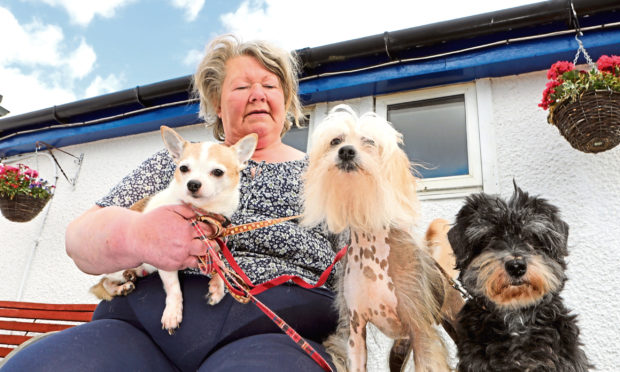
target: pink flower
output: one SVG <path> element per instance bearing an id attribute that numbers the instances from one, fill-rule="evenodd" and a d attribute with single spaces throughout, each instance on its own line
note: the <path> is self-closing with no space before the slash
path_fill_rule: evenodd
<path id="1" fill-rule="evenodd" d="M 563 73 L 573 70 L 575 66 L 572 62 L 564 61 L 558 61 L 552 65 L 547 74 L 547 78 L 550 80 L 556 80 L 560 77 L 561 77 Z"/>
<path id="2" fill-rule="evenodd" d="M 24 171 L 24 175 L 25 175 L 32 178 L 37 178 L 38 176 L 38 172 L 36 170 L 32 169 L 28 169 Z"/>

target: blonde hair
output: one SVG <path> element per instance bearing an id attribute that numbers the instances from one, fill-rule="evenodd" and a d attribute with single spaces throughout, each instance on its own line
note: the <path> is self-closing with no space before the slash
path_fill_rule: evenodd
<path id="1" fill-rule="evenodd" d="M 192 89 L 194 94 L 200 100 L 200 107 L 199 116 L 212 128 L 214 137 L 219 140 L 223 141 L 225 137 L 222 120 L 217 116 L 217 109 L 220 105 L 223 84 L 226 74 L 226 63 L 232 58 L 240 56 L 249 56 L 254 58 L 269 71 L 277 76 L 283 89 L 286 114 L 285 121 L 281 135 L 282 136 L 291 128 L 292 122 L 299 127 L 299 119 L 302 115 L 301 104 L 298 95 L 298 75 L 300 70 L 298 61 L 294 52 L 289 52 L 264 41 L 255 41 L 243 42 L 234 35 L 222 35 L 213 40 L 206 48 L 205 56 L 201 61 L 193 78 Z"/>

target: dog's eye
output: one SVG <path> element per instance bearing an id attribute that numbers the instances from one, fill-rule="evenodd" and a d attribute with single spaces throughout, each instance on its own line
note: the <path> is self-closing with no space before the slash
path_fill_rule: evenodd
<path id="1" fill-rule="evenodd" d="M 363 137 L 365 138 L 362 138 L 363 143 L 366 145 L 373 146 L 375 145 L 375 141 L 369 138 Z"/>
<path id="2" fill-rule="evenodd" d="M 220 177 L 224 175 L 224 171 L 216 168 L 210 172 L 211 175 L 215 177 Z"/>
<path id="3" fill-rule="evenodd" d="M 180 172 L 185 173 L 189 171 L 189 167 L 188 167 L 185 165 L 181 165 L 179 168 Z"/>
<path id="4" fill-rule="evenodd" d="M 331 146 L 335 146 L 340 144 L 341 142 L 342 144 L 342 139 L 343 138 L 337 137 L 333 139 L 332 139 L 330 143 Z"/>

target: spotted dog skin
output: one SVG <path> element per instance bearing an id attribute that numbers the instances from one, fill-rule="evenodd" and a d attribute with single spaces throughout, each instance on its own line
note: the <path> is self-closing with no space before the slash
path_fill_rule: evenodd
<path id="1" fill-rule="evenodd" d="M 401 147 L 403 137 L 386 120 L 371 112 L 358 117 L 349 106 L 341 105 L 335 107 L 314 132 L 309 158 L 309 166 L 304 179 L 304 216 L 302 222 L 310 226 L 325 222 L 330 232 L 339 233 L 348 229 L 351 239 L 338 280 L 337 304 L 340 316 L 338 330 L 323 343 L 339 371 L 367 371 L 366 325 L 370 322 L 386 335 L 396 341 L 397 350 L 393 369 L 399 370 L 412 353 L 416 372 L 440 372 L 449 370 L 446 348 L 436 326 L 442 321 L 441 308 L 446 294 L 442 275 L 425 246 L 413 233 L 419 210 L 416 192 L 416 182 L 411 170 L 411 164 Z"/>
<path id="2" fill-rule="evenodd" d="M 396 340 L 405 340 L 407 355 L 414 349 L 414 360 L 417 371 L 448 371 L 444 346 L 432 325 L 439 321 L 439 304 L 444 295 L 444 290 L 439 272 L 434 269 L 431 257 L 418 246 L 411 234 L 403 230 L 385 228 L 375 233 L 370 233 L 363 231 L 352 231 L 350 244 L 347 253 L 341 286 L 342 300 L 347 311 L 348 325 L 347 356 L 347 371 L 364 371 L 367 362 L 366 347 L 366 324 L 371 323 L 387 336 Z M 419 293 L 413 293 L 411 288 L 418 288 Z"/>

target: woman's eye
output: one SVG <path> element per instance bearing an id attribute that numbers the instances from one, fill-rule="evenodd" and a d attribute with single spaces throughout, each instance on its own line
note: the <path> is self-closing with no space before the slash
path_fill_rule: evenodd
<path id="1" fill-rule="evenodd" d="M 215 169 L 211 171 L 211 175 L 213 175 L 215 177 L 220 177 L 224 175 L 224 171 L 220 169 Z"/>
<path id="2" fill-rule="evenodd" d="M 185 173 L 189 171 L 189 167 L 188 167 L 185 165 L 181 165 L 179 168 L 180 172 Z"/>
<path id="3" fill-rule="evenodd" d="M 333 139 L 332 139 L 330 143 L 331 146 L 335 146 L 340 144 L 341 142 L 342 144 L 342 139 L 338 137 Z"/>

